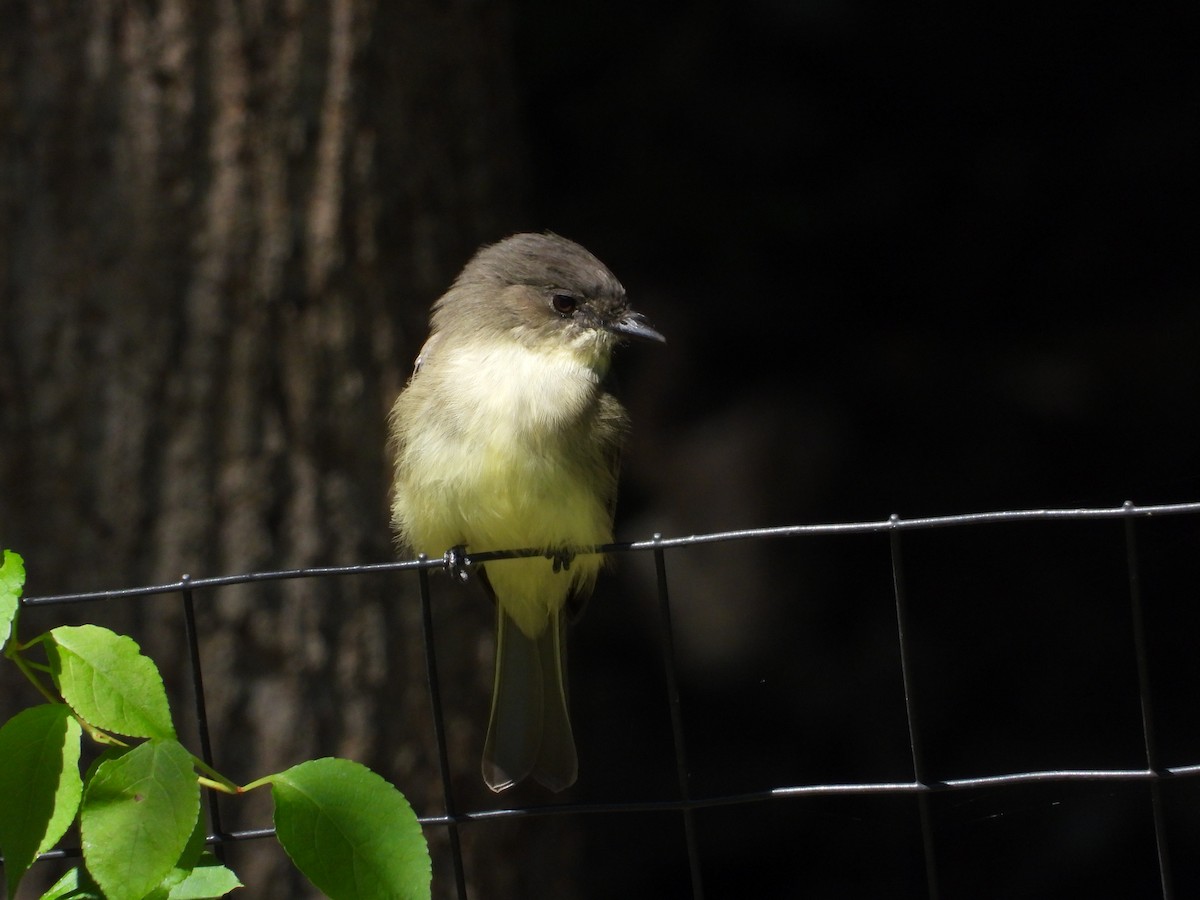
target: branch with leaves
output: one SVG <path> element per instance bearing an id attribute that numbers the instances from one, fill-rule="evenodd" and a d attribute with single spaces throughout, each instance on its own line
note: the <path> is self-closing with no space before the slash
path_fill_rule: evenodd
<path id="1" fill-rule="evenodd" d="M 361 764 L 337 758 L 314 759 L 240 787 L 188 751 L 178 740 L 160 672 L 132 639 L 95 625 L 61 626 L 22 643 L 17 636 L 19 601 L 25 578 L 22 557 L 5 549 L 0 567 L 0 646 L 46 701 L 20 712 L 0 728 L 0 843 L 9 897 L 15 897 L 20 880 L 39 855 L 53 848 L 78 818 L 84 865 L 70 870 L 41 900 L 190 900 L 220 897 L 241 886 L 235 874 L 208 852 L 200 799 L 201 788 L 236 795 L 269 785 L 273 796 L 276 837 L 301 872 L 330 898 L 429 898 L 432 866 L 419 822 L 405 797 L 388 782 Z M 106 748 L 84 774 L 79 770 L 83 735 Z"/>

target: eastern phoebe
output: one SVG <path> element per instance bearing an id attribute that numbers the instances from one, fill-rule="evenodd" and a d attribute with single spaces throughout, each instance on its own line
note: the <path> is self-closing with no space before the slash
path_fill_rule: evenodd
<path id="1" fill-rule="evenodd" d="M 496 606 L 495 683 L 482 767 L 485 783 L 497 793 L 529 777 L 555 792 L 570 786 L 577 778 L 577 758 L 567 709 L 564 634 L 567 621 L 591 591 L 603 560 L 599 554 L 573 552 L 611 542 L 619 452 L 629 425 L 626 411 L 604 385 L 613 349 L 625 337 L 665 341 L 629 304 L 624 289 L 611 272 L 586 249 L 555 234 L 518 234 L 479 250 L 432 309 L 430 334 L 417 359 L 413 375 L 391 411 L 390 432 L 395 463 L 391 521 L 401 543 L 413 552 L 439 557 L 449 550 L 538 549 L 546 556 L 488 561 L 479 568 L 480 579 Z"/>

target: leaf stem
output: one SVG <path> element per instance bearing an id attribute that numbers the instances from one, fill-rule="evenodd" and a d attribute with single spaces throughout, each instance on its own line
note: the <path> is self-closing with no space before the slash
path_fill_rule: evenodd
<path id="1" fill-rule="evenodd" d="M 217 771 L 198 757 L 193 755 L 194 766 L 205 774 L 199 777 L 200 783 L 213 789 L 228 793 L 234 794 L 242 792 L 244 789 Z"/>
<path id="2" fill-rule="evenodd" d="M 77 715 L 75 717 L 79 722 L 91 739 L 97 743 L 112 746 L 127 748 L 130 744 L 93 726 Z"/>
<path id="3" fill-rule="evenodd" d="M 247 792 L 271 783 L 275 780 L 276 775 L 268 775 L 260 778 L 245 785 L 239 789 L 243 792 Z"/>
<path id="4" fill-rule="evenodd" d="M 17 666 L 38 691 L 48 702 L 57 704 L 62 702 L 61 698 L 46 687 L 33 669 L 33 665 L 17 653 L 8 653 L 9 657 Z"/>
<path id="5" fill-rule="evenodd" d="M 214 780 L 203 776 L 198 776 L 197 780 L 199 784 L 210 789 L 224 793 L 234 795 L 240 792 L 240 788 L 235 785 L 231 787 L 223 782 Z"/>

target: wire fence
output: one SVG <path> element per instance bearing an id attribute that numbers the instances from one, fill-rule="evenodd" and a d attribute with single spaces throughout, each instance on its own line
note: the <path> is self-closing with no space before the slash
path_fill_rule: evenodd
<path id="1" fill-rule="evenodd" d="M 467 883 L 459 831 L 470 822 L 527 817 L 652 812 L 677 813 L 687 856 L 692 897 L 705 897 L 704 861 L 694 814 L 705 808 L 755 805 L 768 801 L 852 795 L 913 797 L 918 809 L 926 895 L 935 900 L 944 893 L 939 871 L 939 843 L 930 802 L 936 794 L 984 788 L 1010 788 L 1035 782 L 1148 785 L 1159 886 L 1164 900 L 1177 897 L 1162 787 L 1169 780 L 1200 776 L 1200 760 L 1188 765 L 1164 765 L 1157 743 L 1137 540 L 1137 521 L 1155 517 L 1200 515 L 1200 502 L 1140 506 L 1128 501 L 1119 507 L 1023 510 L 904 519 L 894 514 L 886 520 L 763 528 L 616 543 L 593 549 L 606 553 L 648 553 L 653 556 L 661 638 L 660 642 L 679 796 L 670 800 L 555 804 L 493 809 L 460 809 L 453 793 L 435 648 L 429 570 L 447 568 L 449 560 L 427 559 L 341 567 L 321 567 L 204 578 L 183 577 L 172 583 L 116 590 L 22 598 L 22 606 L 36 607 L 177 593 L 182 601 L 202 759 L 213 764 L 193 597 L 197 590 L 266 581 L 411 571 L 418 580 L 422 609 L 426 669 L 446 814 L 420 818 L 424 828 L 447 830 L 457 895 L 467 897 Z M 695 795 L 691 789 L 672 622 L 668 565 L 669 551 L 706 544 L 883 532 L 888 538 L 895 611 L 895 629 L 911 759 L 911 779 L 896 781 L 796 784 L 749 792 Z M 1055 768 L 938 779 L 929 775 L 919 712 L 922 700 L 915 681 L 903 535 L 911 531 L 1008 523 L 1098 520 L 1124 521 L 1125 563 L 1145 765 L 1132 768 L 1098 769 Z M 222 845 L 270 836 L 274 829 L 224 830 L 215 796 L 210 791 L 208 844 L 219 851 Z M 525 549 L 468 555 L 467 566 L 506 557 L 543 555 L 541 551 Z M 77 847 L 44 853 L 43 859 L 79 856 Z"/>

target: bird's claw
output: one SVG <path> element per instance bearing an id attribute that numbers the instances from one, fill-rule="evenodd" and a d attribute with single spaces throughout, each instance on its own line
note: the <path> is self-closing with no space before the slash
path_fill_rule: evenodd
<path id="1" fill-rule="evenodd" d="M 569 569 L 575 555 L 574 551 L 568 548 L 559 548 L 559 549 L 547 552 L 546 557 L 552 561 L 554 573 L 565 572 Z"/>
<path id="2" fill-rule="evenodd" d="M 466 552 L 466 546 L 458 545 L 448 549 L 444 555 L 444 566 L 453 579 L 466 583 L 470 578 L 469 568 L 471 562 Z"/>

